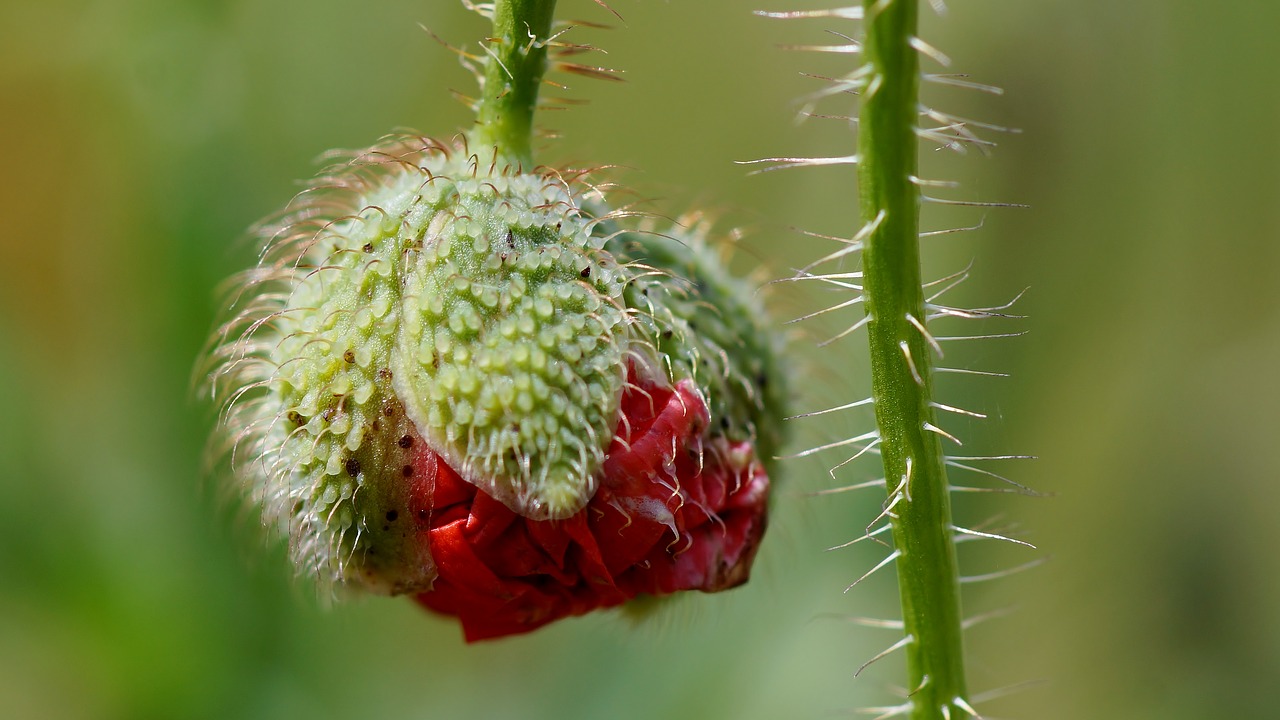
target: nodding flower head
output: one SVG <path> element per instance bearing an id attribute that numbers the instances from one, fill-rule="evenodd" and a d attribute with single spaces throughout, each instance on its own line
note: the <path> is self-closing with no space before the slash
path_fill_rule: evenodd
<path id="1" fill-rule="evenodd" d="M 286 536 L 299 571 L 325 582 L 394 594 L 415 593 L 426 607 L 459 616 L 471 640 L 525 631 L 564 616 L 685 589 L 718 590 L 745 582 L 764 525 L 769 484 L 764 462 L 777 447 L 781 397 L 772 339 L 749 289 L 726 275 L 706 244 L 704 223 L 670 229 L 624 226 L 580 176 L 543 169 L 528 171 L 488 164 L 459 145 L 401 136 L 384 142 L 323 173 L 264 235 L 262 260 L 234 283 L 234 316 L 218 330 L 210 356 L 212 392 L 221 402 L 219 439 L 242 488 L 272 527 Z"/>

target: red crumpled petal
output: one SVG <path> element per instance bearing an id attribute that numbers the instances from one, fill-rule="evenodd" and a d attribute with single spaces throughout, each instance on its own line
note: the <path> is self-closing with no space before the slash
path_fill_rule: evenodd
<path id="1" fill-rule="evenodd" d="M 693 383 L 685 379 L 672 388 L 633 384 L 622 397 L 622 420 L 604 463 L 600 487 L 585 509 L 565 520 L 530 521 L 463 480 L 430 450 L 420 450 L 414 457 L 418 477 L 435 477 L 428 497 L 417 495 L 414 511 L 427 538 L 439 574 L 431 591 L 417 596 L 418 601 L 434 611 L 459 617 L 468 642 L 527 632 L 558 619 L 624 603 L 640 594 L 663 595 L 683 590 L 719 591 L 745 582 L 765 525 L 769 480 L 749 444 L 702 438 L 708 419 L 708 408 Z"/>

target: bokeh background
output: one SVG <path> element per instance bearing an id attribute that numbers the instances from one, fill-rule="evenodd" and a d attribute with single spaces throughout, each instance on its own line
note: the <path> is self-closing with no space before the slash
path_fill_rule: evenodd
<path id="1" fill-rule="evenodd" d="M 325 0 L 49 0 L 0 3 L 0 244 L 5 262 L 0 289 L 0 716 L 15 718 L 818 718 L 893 701 L 902 658 L 893 656 L 854 679 L 853 670 L 897 636 L 848 622 L 849 615 L 893 615 L 892 577 L 841 591 L 885 553 L 878 546 L 823 552 L 857 535 L 879 510 L 876 493 L 812 497 L 814 490 L 876 477 L 875 460 L 825 474 L 842 456 L 787 463 L 770 534 L 751 584 L 730 594 L 684 598 L 641 625 L 610 614 L 564 622 L 527 637 L 465 647 L 455 626 L 402 601 L 373 598 L 328 609 L 290 579 L 281 549 L 265 547 L 200 467 L 212 413 L 191 389 L 191 370 L 216 313 L 214 285 L 253 260 L 245 228 L 289 199 L 324 149 L 365 145 L 397 126 L 448 136 L 468 120 L 449 92 L 473 87 L 454 56 L 417 27 L 472 48 L 486 25 L 454 2 Z M 1030 209 L 925 211 L 929 229 L 982 224 L 982 230 L 927 241 L 931 277 L 974 266 L 954 301 L 991 306 L 1031 287 L 1017 307 L 1029 316 L 980 331 L 1029 330 L 1025 337 L 954 346 L 953 365 L 1011 373 L 1011 379 L 948 379 L 943 400 L 992 414 L 986 423 L 949 422 L 974 452 L 1027 452 L 1042 458 L 1008 471 L 1054 498 L 978 495 L 959 501 L 962 522 L 1009 524 L 1040 551 L 964 546 L 961 564 L 970 573 L 1005 569 L 1039 556 L 1051 561 L 1022 575 L 965 590 L 972 613 L 1016 607 L 1017 612 L 969 633 L 972 686 L 979 691 L 1043 678 L 1048 682 L 979 707 L 997 718 L 1273 718 L 1280 663 L 1280 421 L 1280 86 L 1275 82 L 1277 3 L 1173 3 L 1162 0 L 972 0 L 926 22 L 926 37 L 955 58 L 954 70 L 1007 89 L 1002 97 L 930 87 L 928 100 L 956 113 L 1018 127 L 989 158 L 927 152 L 926 170 L 964 183 L 950 197 L 1030 204 Z M 732 161 L 775 155 L 847 155 L 853 135 L 841 120 L 795 121 L 799 98 L 822 85 L 798 73 L 841 73 L 852 58 L 786 53 L 777 45 L 828 41 L 836 21 L 780 23 L 750 16 L 753 2 L 610 0 L 624 23 L 587 0 L 562 0 L 560 15 L 616 26 L 575 32 L 577 40 L 603 45 L 628 82 L 567 80 L 591 104 L 541 118 L 565 136 L 541 151 L 546 162 L 611 164 L 655 213 L 707 206 L 745 234 L 731 262 L 779 276 L 834 247 L 792 229 L 848 236 L 856 226 L 852 170 L 836 167 L 750 176 Z M 788 359 L 799 411 L 860 397 L 866 387 L 861 335 L 818 352 L 814 345 L 857 315 L 796 329 Z M 867 429 L 867 415 L 794 424 L 795 451 Z M 782 319 L 833 297 L 780 284 L 768 293 Z M 840 97 L 819 112 L 848 112 Z"/>

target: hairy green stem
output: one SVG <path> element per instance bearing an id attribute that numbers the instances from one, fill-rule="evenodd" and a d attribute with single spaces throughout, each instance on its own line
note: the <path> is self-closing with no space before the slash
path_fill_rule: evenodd
<path id="1" fill-rule="evenodd" d="M 967 716 L 958 580 L 948 485 L 939 435 L 929 429 L 938 427 L 932 402 L 931 342 L 924 330 L 925 311 L 921 277 L 918 231 L 921 196 L 916 184 L 918 145 L 916 133 L 920 76 L 918 52 L 910 45 L 917 26 L 918 0 L 864 0 L 865 36 L 863 53 L 868 67 L 860 112 L 859 157 L 860 206 L 867 229 L 863 264 L 874 403 L 888 488 L 905 631 L 913 720 L 937 720 Z"/>
<path id="2" fill-rule="evenodd" d="M 532 165 L 532 123 L 540 85 L 547 66 L 546 42 L 550 34 L 556 0 L 496 0 L 492 12 L 493 35 L 485 49 L 489 56 L 486 60 L 481 97 L 477 109 L 477 123 L 469 135 L 474 150 L 483 156 L 482 148 L 494 147 L 499 159 L 529 169 Z"/>

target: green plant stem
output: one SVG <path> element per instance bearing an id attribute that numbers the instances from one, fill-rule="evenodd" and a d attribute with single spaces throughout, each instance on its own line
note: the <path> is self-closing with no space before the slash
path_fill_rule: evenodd
<path id="1" fill-rule="evenodd" d="M 863 264 L 873 392 L 882 458 L 891 500 L 898 498 L 891 511 L 905 632 L 912 640 L 906 645 L 913 720 L 966 717 L 954 699 L 966 696 L 962 650 L 959 590 L 948 484 L 939 435 L 925 428 L 937 425 L 932 404 L 931 343 L 913 321 L 924 324 L 925 316 L 918 242 L 920 191 L 912 179 L 917 173 L 918 140 L 916 136 L 920 74 L 918 54 L 909 44 L 917 26 L 918 0 L 864 0 L 865 24 L 864 57 L 871 71 L 864 89 L 859 123 L 860 201 L 863 220 L 875 228 L 866 239 Z"/>
<path id="2" fill-rule="evenodd" d="M 482 93 L 477 109 L 477 123 L 470 134 L 472 149 L 483 157 L 482 148 L 493 147 L 501 159 L 528 169 L 532 166 L 532 122 L 537 103 L 539 87 L 547 66 L 547 51 L 545 42 L 549 38 L 556 0 L 497 0 L 492 11 L 493 36 L 486 48 L 489 52 L 485 65 Z"/>

